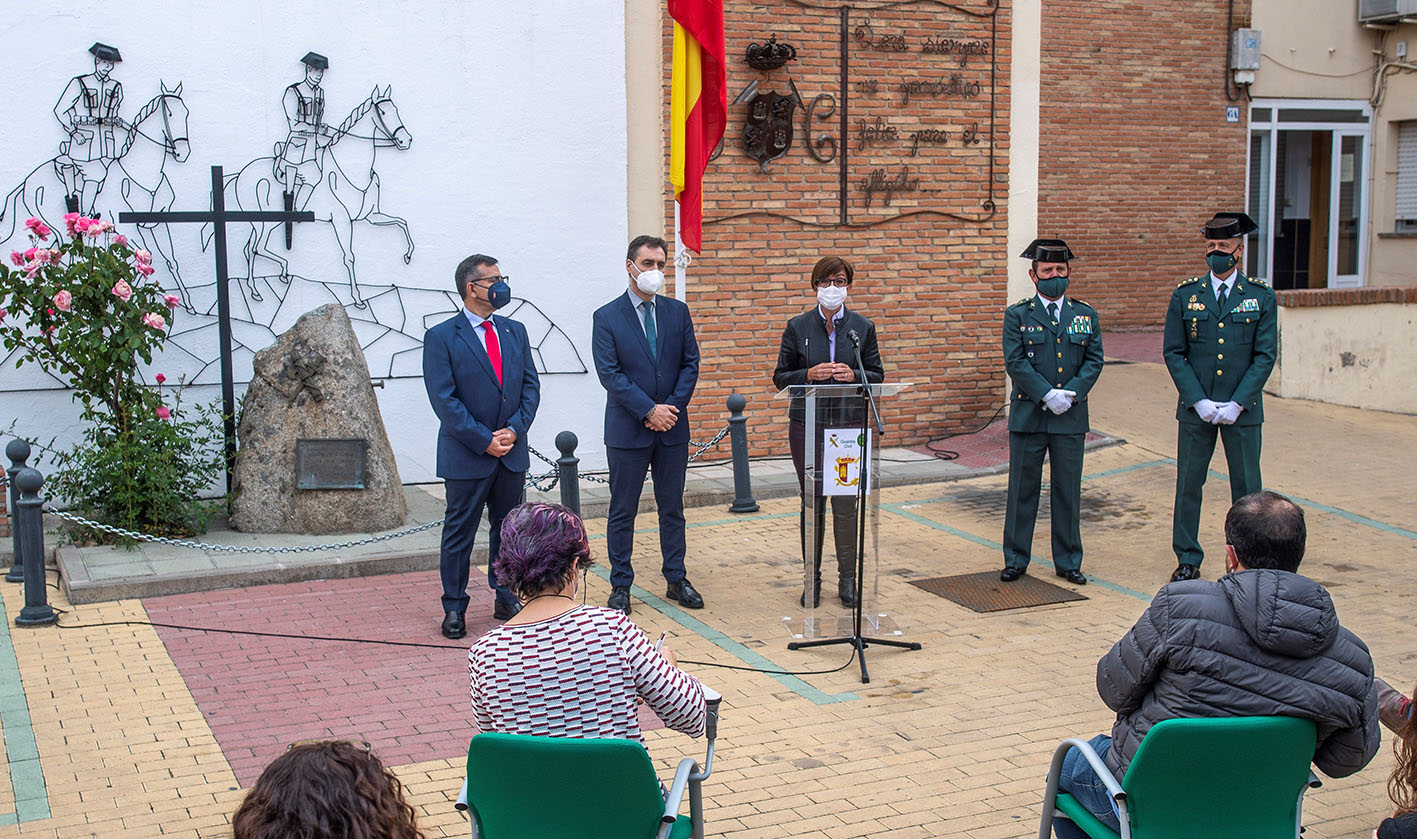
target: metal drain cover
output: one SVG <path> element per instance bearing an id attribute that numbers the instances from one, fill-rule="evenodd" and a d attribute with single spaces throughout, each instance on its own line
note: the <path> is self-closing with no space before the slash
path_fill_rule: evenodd
<path id="1" fill-rule="evenodd" d="M 1047 605 L 1088 599 L 1078 592 L 1049 583 L 1027 574 L 1012 583 L 1001 582 L 998 577 L 999 571 L 994 571 L 947 577 L 941 577 L 909 581 L 915 586 L 977 612 L 989 612 Z"/>

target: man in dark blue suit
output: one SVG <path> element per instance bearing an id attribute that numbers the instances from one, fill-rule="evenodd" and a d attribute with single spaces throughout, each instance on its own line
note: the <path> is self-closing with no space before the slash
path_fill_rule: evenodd
<path id="1" fill-rule="evenodd" d="M 699 352 L 688 307 L 682 301 L 655 295 L 663 285 L 668 246 L 663 239 L 641 235 L 630 242 L 627 254 L 628 291 L 595 311 L 593 318 L 592 349 L 597 373 L 607 392 L 604 433 L 611 491 L 607 538 L 612 590 L 607 605 L 628 615 L 631 611 L 629 589 L 635 578 L 631 562 L 635 519 L 647 471 L 651 474 L 658 513 L 662 571 L 668 583 L 667 597 L 687 608 L 703 608 L 703 599 L 686 578 L 683 495 L 688 458 L 689 430 L 688 406 L 698 379 Z"/>
<path id="2" fill-rule="evenodd" d="M 527 434 L 539 404 L 539 382 L 524 325 L 492 313 L 510 300 L 510 288 L 495 259 L 477 253 L 460 262 L 455 272 L 456 286 L 463 301 L 464 310 L 426 331 L 423 348 L 423 368 L 426 391 L 440 422 L 437 447 L 437 475 L 445 479 L 446 511 L 441 544 L 443 636 L 456 639 L 464 636 L 471 551 L 485 505 L 490 519 L 488 582 L 495 592 L 494 618 L 507 619 L 520 611 L 521 604 L 508 588 L 498 585 L 491 564 L 499 552 L 501 519 L 524 498 L 524 481 L 529 465 Z"/>

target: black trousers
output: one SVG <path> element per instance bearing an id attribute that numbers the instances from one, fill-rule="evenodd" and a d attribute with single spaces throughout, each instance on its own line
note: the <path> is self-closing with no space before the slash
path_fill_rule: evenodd
<path id="1" fill-rule="evenodd" d="M 789 448 L 798 479 L 802 502 L 798 518 L 804 568 L 808 559 L 806 518 L 809 505 L 814 511 L 814 544 L 810 555 L 815 579 L 819 581 L 823 547 L 826 503 L 818 488 L 814 487 L 809 495 L 805 481 L 805 421 L 790 420 L 789 425 Z M 856 573 L 857 501 L 856 496 L 831 496 L 832 525 L 839 578 L 854 578 Z M 819 480 L 822 472 L 822 447 L 820 437 L 821 426 L 817 425 L 818 438 L 815 448 L 815 463 Z"/>

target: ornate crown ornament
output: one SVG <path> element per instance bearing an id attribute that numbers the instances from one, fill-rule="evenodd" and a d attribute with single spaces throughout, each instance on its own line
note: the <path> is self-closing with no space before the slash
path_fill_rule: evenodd
<path id="1" fill-rule="evenodd" d="M 796 48 L 788 42 L 777 43 L 775 33 L 765 44 L 752 43 L 746 48 L 745 59 L 749 66 L 759 70 L 773 70 L 782 67 L 789 61 L 796 59 Z"/>

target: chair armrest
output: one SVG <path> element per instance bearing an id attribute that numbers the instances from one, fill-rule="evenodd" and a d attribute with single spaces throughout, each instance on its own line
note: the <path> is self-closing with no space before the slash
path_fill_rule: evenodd
<path id="1" fill-rule="evenodd" d="M 686 790 L 690 782 L 696 780 L 693 776 L 698 772 L 698 766 L 694 758 L 684 758 L 678 763 L 673 781 L 665 797 L 665 810 L 662 819 L 665 823 L 672 823 L 678 817 L 681 804 Z"/>
<path id="2" fill-rule="evenodd" d="M 1056 798 L 1059 788 L 1061 769 L 1065 756 L 1070 749 L 1075 748 L 1082 754 L 1118 805 L 1121 812 L 1122 835 L 1127 838 L 1130 834 L 1125 802 L 1126 794 L 1105 764 L 1088 742 L 1077 738 L 1070 738 L 1061 742 L 1054 752 L 1047 777 L 1045 794 L 1040 822 L 1039 839 L 1051 839 L 1053 817 L 1056 807 Z"/>
<path id="3" fill-rule="evenodd" d="M 1306 784 L 1307 788 L 1312 789 L 1316 789 L 1322 787 L 1322 782 L 1316 774 L 1311 769 Z"/>
<path id="4" fill-rule="evenodd" d="M 465 814 L 469 810 L 468 797 L 468 782 L 465 776 L 459 793 L 454 803 L 454 807 Z"/>

